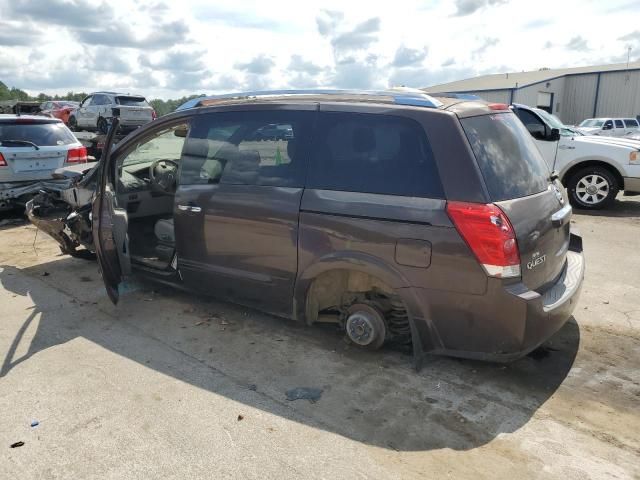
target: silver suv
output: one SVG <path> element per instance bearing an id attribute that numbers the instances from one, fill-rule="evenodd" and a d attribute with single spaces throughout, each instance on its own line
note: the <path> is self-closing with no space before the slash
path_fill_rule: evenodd
<path id="1" fill-rule="evenodd" d="M 66 165 L 87 163 L 87 150 L 74 136 L 61 120 L 40 116 L 18 115 L 0 115 L 0 211 L 13 208 L 24 203 L 33 194 L 44 188 L 56 189 L 56 181 L 51 177 L 55 170 Z"/>
<path id="2" fill-rule="evenodd" d="M 72 130 L 83 129 L 96 130 L 101 133 L 107 133 L 112 117 L 119 117 L 121 128 L 128 129 L 134 129 L 156 119 L 155 111 L 143 96 L 116 93 L 112 92 L 95 92 L 84 99 L 78 108 L 69 118 L 69 125 Z"/>

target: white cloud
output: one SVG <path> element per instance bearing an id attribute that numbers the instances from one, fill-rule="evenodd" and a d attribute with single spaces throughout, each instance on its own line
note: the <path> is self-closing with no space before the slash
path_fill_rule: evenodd
<path id="1" fill-rule="evenodd" d="M 457 0 L 453 2 L 406 0 L 402 3 L 331 0 L 281 0 L 276 3 L 253 0 L 193 0 L 172 3 L 165 0 L 143 0 L 135 3 L 125 0 L 0 0 L 0 80 L 11 86 L 27 89 L 30 93 L 65 93 L 69 90 L 121 89 L 140 92 L 150 97 L 175 98 L 194 93 L 212 93 L 250 89 L 333 87 L 354 88 L 383 88 L 390 85 L 426 86 L 479 74 L 604 63 L 626 57 L 626 46 L 632 46 L 631 60 L 640 57 L 640 32 L 635 18 L 625 7 L 630 0 L 611 0 L 606 6 L 575 0 L 554 3 L 553 16 L 532 12 L 527 0 Z M 573 21 L 578 11 L 580 22 Z"/>

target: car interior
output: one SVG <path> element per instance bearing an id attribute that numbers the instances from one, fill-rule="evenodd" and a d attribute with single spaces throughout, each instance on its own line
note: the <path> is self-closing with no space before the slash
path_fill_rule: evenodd
<path id="1" fill-rule="evenodd" d="M 224 174 L 225 183 L 250 185 L 273 184 L 286 185 L 292 168 L 296 167 L 292 160 L 296 154 L 296 142 L 291 124 L 276 125 L 284 133 L 266 138 L 256 138 L 256 134 L 264 132 L 264 125 L 260 123 L 249 123 L 242 125 L 224 125 L 210 129 L 202 138 L 191 138 L 185 147 L 188 126 L 184 124 L 168 128 L 151 138 L 143 140 L 118 160 L 118 183 L 117 187 L 118 205 L 127 210 L 128 220 L 129 254 L 132 260 L 150 267 L 164 270 L 172 268 L 175 250 L 175 239 L 173 210 L 179 168 L 184 161 L 181 175 L 185 183 L 215 184 L 219 182 Z"/>
<path id="2" fill-rule="evenodd" d="M 119 178 L 117 188 L 118 204 L 128 212 L 128 229 L 130 256 L 133 260 L 158 269 L 168 269 L 174 256 L 175 240 L 173 224 L 173 212 L 174 198 L 177 186 L 178 171 L 182 150 L 187 133 L 187 125 L 179 125 L 167 129 L 149 140 L 143 141 L 125 155 L 118 163 Z"/>

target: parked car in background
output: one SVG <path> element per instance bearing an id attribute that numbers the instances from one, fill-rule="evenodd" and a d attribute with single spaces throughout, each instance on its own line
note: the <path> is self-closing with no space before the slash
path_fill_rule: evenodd
<path id="1" fill-rule="evenodd" d="M 40 107 L 40 114 L 47 116 L 60 119 L 63 123 L 68 124 L 69 117 L 73 111 L 75 111 L 79 107 L 79 102 L 62 100 L 57 100 L 55 101 L 50 101 L 44 102 Z"/>
<path id="2" fill-rule="evenodd" d="M 193 107 L 167 115 L 130 134 L 111 150 L 117 118 L 106 142 L 101 167 L 91 170 L 77 185 L 94 181 L 97 186 L 92 209 L 68 208 L 60 214 L 51 196 L 29 203 L 28 212 L 34 222 L 64 229 L 86 246 L 87 224 L 93 228 L 91 237 L 109 297 L 117 302 L 120 282 L 132 269 L 195 291 L 218 296 L 309 324 L 333 321 L 355 345 L 374 350 L 387 341 L 410 343 L 418 362 L 426 352 L 494 360 L 511 360 L 528 353 L 560 328 L 575 309 L 583 280 L 584 262 L 580 237 L 571 231 L 571 207 L 524 126 L 506 106 L 452 99 L 440 101 L 422 93 L 303 91 L 293 94 L 202 99 Z M 256 131 L 288 131 L 284 137 L 257 140 Z"/>
<path id="3" fill-rule="evenodd" d="M 563 184 L 567 187 L 571 204 L 576 207 L 587 209 L 601 209 L 611 204 L 620 190 L 630 194 L 640 193 L 640 143 L 629 139 L 584 135 L 577 129 L 565 125 L 556 117 L 543 110 L 515 103 L 512 108 L 532 136 L 550 168 L 556 172 Z"/>
<path id="4" fill-rule="evenodd" d="M 10 100 L 0 101 L 0 114 L 35 114 L 40 112 L 41 103 L 36 101 Z"/>
<path id="5" fill-rule="evenodd" d="M 637 119 L 629 118 L 591 118 L 583 121 L 577 127 L 579 131 L 587 135 L 595 135 L 619 137 L 640 132 L 640 126 Z"/>
<path id="6" fill-rule="evenodd" d="M 111 92 L 94 92 L 81 102 L 79 106 L 69 117 L 69 125 L 72 130 L 81 129 L 96 130 L 101 133 L 106 134 L 112 119 L 117 116 L 120 120 L 120 129 L 125 130 L 131 130 L 139 127 L 155 119 L 157 113 L 144 97 L 138 95 L 122 94 Z"/>
<path id="7" fill-rule="evenodd" d="M 66 164 L 87 163 L 87 151 L 61 120 L 37 116 L 0 115 L 0 210 L 5 210 L 24 204 L 32 195 L 41 189 L 50 187 L 55 190 L 61 186 L 52 177 L 53 172 Z"/>

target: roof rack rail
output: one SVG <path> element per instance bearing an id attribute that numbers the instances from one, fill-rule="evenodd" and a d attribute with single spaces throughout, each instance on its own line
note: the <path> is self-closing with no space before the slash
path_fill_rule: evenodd
<path id="1" fill-rule="evenodd" d="M 213 105 L 218 102 L 237 100 L 248 100 L 267 99 L 271 97 L 300 96 L 298 97 L 328 96 L 341 97 L 346 100 L 355 97 L 381 97 L 376 100 L 384 101 L 401 105 L 437 108 L 444 104 L 426 93 L 417 90 L 407 89 L 372 90 L 350 90 L 328 89 L 310 89 L 308 90 L 289 90 L 251 91 L 198 97 L 188 101 L 178 107 L 177 111 L 209 105 Z"/>

